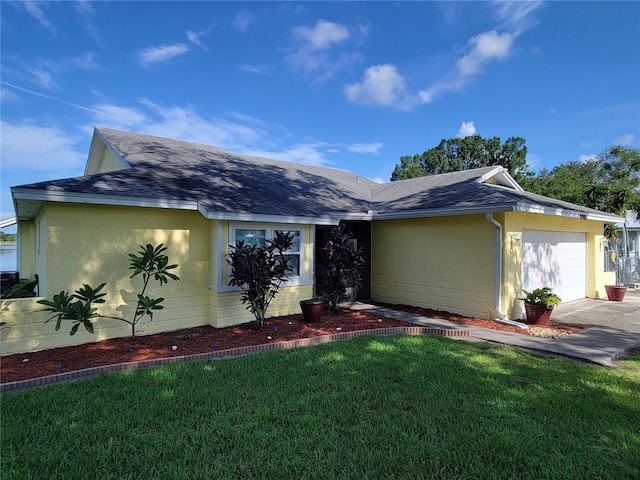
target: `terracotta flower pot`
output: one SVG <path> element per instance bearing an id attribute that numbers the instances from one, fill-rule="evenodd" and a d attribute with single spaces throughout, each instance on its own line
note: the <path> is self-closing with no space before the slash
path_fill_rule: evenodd
<path id="1" fill-rule="evenodd" d="M 526 324 L 543 325 L 547 325 L 549 321 L 550 316 L 554 308 L 546 308 L 541 306 L 525 303 L 526 319 Z"/>
<path id="2" fill-rule="evenodd" d="M 609 301 L 623 301 L 627 288 L 628 287 L 613 285 L 605 285 L 605 288 L 607 295 Z"/>
<path id="3" fill-rule="evenodd" d="M 303 318 L 305 322 L 314 322 L 319 320 L 322 316 L 323 311 L 324 307 L 324 300 L 320 299 L 321 300 L 304 300 L 299 302 L 302 310 Z"/>

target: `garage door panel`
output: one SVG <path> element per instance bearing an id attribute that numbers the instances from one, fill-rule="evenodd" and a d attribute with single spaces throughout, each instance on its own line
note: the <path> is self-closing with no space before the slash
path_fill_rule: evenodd
<path id="1" fill-rule="evenodd" d="M 530 290 L 544 286 L 549 286 L 565 301 L 573 300 L 586 297 L 586 290 L 587 260 L 586 237 L 585 233 L 541 231 L 523 231 L 522 272 L 523 289 Z"/>

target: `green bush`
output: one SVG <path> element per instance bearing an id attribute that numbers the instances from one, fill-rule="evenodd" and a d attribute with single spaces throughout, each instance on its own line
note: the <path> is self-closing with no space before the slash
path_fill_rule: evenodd
<path id="1" fill-rule="evenodd" d="M 241 300 L 243 304 L 248 303 L 248 308 L 254 316 L 259 326 L 263 326 L 267 309 L 270 303 L 276 295 L 292 269 L 287 262 L 288 257 L 286 253 L 291 247 L 293 242 L 293 235 L 276 230 L 276 238 L 272 240 L 265 240 L 264 246 L 246 245 L 243 240 L 237 241 L 235 246 L 230 246 L 230 252 L 226 259 L 231 267 L 230 279 L 228 285 L 239 287 L 242 291 Z"/>
<path id="2" fill-rule="evenodd" d="M 86 283 L 72 295 L 63 290 L 58 294 L 53 296 L 52 300 L 40 300 L 36 302 L 48 307 L 43 310 L 53 313 L 46 321 L 56 319 L 55 331 L 60 329 L 62 320 L 70 320 L 74 322 L 69 335 L 74 335 L 82 324 L 88 332 L 94 333 L 92 319 L 97 318 L 106 318 L 125 322 L 131 326 L 131 338 L 136 339 L 136 324 L 146 315 L 153 321 L 153 311 L 163 309 L 164 298 L 153 299 L 145 295 L 148 284 L 152 277 L 162 285 L 170 279 L 175 281 L 180 280 L 178 276 L 168 271 L 175 269 L 179 265 L 169 265 L 169 258 L 163 252 L 168 249 L 161 244 L 157 248 L 148 243 L 145 247 L 141 245 L 138 255 L 129 254 L 130 264 L 129 269 L 134 271 L 129 278 L 133 278 L 142 273 L 143 283 L 142 291 L 138 296 L 134 318 L 130 320 L 123 317 L 104 316 L 99 314 L 93 304 L 105 303 L 104 297 L 106 293 L 98 293 L 105 287 L 106 283 L 102 283 L 95 289 Z"/>

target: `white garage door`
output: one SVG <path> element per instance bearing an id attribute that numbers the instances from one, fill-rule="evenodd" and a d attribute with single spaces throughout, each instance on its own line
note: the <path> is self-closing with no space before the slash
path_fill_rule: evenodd
<path id="1" fill-rule="evenodd" d="M 586 297 L 587 271 L 587 246 L 585 233 L 578 233 L 523 230 L 522 274 L 523 288 L 528 291 L 540 287 L 549 286 L 559 295 L 563 302 L 574 300 Z"/>

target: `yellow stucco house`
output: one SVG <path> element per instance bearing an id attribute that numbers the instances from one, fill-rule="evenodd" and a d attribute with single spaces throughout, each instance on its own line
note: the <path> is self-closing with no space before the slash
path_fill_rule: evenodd
<path id="1" fill-rule="evenodd" d="M 483 318 L 522 319 L 521 290 L 550 285 L 565 301 L 605 297 L 604 285 L 615 281 L 614 274 L 603 271 L 603 224 L 622 220 L 609 214 L 525 192 L 501 166 L 379 184 L 348 171 L 235 154 L 212 146 L 104 128 L 94 129 L 84 176 L 13 187 L 12 192 L 18 223 L 18 267 L 23 278 L 39 274 L 39 296 L 49 298 L 62 290 L 73 291 L 84 283 L 95 285 L 106 281 L 107 303 L 100 307 L 103 315 L 132 315 L 135 288 L 129 276 L 127 254 L 136 252 L 140 244 L 163 242 L 181 280 L 155 289 L 149 294 L 165 297 L 165 309 L 137 326 L 141 335 L 204 325 L 223 327 L 253 320 L 237 290 L 228 286 L 227 246 L 241 238 L 268 238 L 281 228 L 294 233 L 297 239 L 292 252 L 296 270 L 269 309 L 270 316 L 299 313 L 299 301 L 314 296 L 314 261 L 317 247 L 323 243 L 329 228 L 342 222 L 353 232 L 365 256 L 364 284 L 358 298 L 433 308 Z M 66 327 L 56 333 L 34 299 L 3 300 L 2 355 L 129 335 L 128 325 L 106 319 L 97 321 L 95 337 L 81 329 L 71 338 Z"/>

